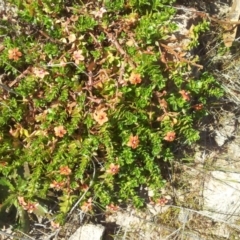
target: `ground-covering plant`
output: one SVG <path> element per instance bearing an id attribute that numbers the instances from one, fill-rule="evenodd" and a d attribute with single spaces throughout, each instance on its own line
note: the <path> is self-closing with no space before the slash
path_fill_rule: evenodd
<path id="1" fill-rule="evenodd" d="M 0 35 L 5 36 L 1 48 L 0 68 L 4 72 L 1 88 L 0 144 L 1 162 L 0 166 L 1 176 L 0 180 L 1 190 L 1 209 L 5 211 L 11 205 L 18 210 L 20 220 L 24 223 L 29 213 L 42 214 L 57 223 L 62 222 L 74 205 L 84 211 L 92 212 L 98 206 L 114 209 L 117 205 L 130 203 L 138 207 L 143 206 L 145 200 L 139 196 L 139 188 L 149 189 L 153 201 L 161 197 L 160 191 L 165 182 L 161 174 L 161 162 L 174 160 L 174 152 L 176 146 L 190 144 L 198 140 L 199 136 L 195 126 L 197 122 L 207 111 L 207 104 L 210 98 L 221 96 L 222 91 L 212 76 L 204 72 L 198 80 L 189 73 L 191 69 L 202 67 L 190 59 L 186 59 L 166 44 L 171 34 L 177 28 L 172 19 L 176 11 L 170 6 L 174 1 L 168 0 L 95 1 L 97 2 L 44 0 L 38 1 L 24 1 L 10 0 L 16 8 L 16 17 L 11 17 L 10 13 L 1 19 Z M 196 46 L 196 37 L 206 24 L 199 23 L 201 27 L 195 27 L 192 45 Z M 57 201 L 59 209 L 53 216 L 46 207 Z"/>

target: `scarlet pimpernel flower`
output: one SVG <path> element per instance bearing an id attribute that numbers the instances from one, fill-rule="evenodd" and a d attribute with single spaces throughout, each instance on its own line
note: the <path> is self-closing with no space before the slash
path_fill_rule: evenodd
<path id="1" fill-rule="evenodd" d="M 167 205 L 165 204 L 168 203 L 168 199 L 167 199 L 163 197 L 164 198 L 161 198 L 156 201 L 156 205 L 163 206 Z"/>
<path id="2" fill-rule="evenodd" d="M 42 79 L 47 75 L 49 75 L 49 71 L 48 73 L 45 69 L 41 68 L 39 68 L 35 67 L 34 69 L 33 67 L 33 72 L 36 76 L 37 77 L 41 78 Z"/>
<path id="3" fill-rule="evenodd" d="M 52 221 L 51 222 L 51 227 L 54 229 L 58 229 L 60 226 L 60 224 L 56 222 Z"/>
<path id="4" fill-rule="evenodd" d="M 139 144 L 139 140 L 138 136 L 135 136 L 131 135 L 127 144 L 127 146 L 132 147 L 130 148 L 136 149 L 137 148 Z"/>
<path id="5" fill-rule="evenodd" d="M 60 170 L 60 174 L 63 175 L 67 176 L 70 175 L 72 171 L 71 170 L 68 166 L 61 166 L 59 172 Z"/>
<path id="6" fill-rule="evenodd" d="M 81 209 L 83 212 L 87 212 L 92 210 L 92 198 L 89 198 L 87 202 L 84 202 L 82 206 L 81 205 Z"/>
<path id="7" fill-rule="evenodd" d="M 77 50 L 73 52 L 73 56 L 72 57 L 77 65 L 78 63 L 79 65 L 80 61 L 83 61 L 85 59 L 83 55 L 82 54 L 82 50 Z"/>
<path id="8" fill-rule="evenodd" d="M 171 142 L 175 140 L 176 136 L 176 133 L 172 131 L 170 132 L 169 132 L 165 135 L 164 140 Z"/>
<path id="9" fill-rule="evenodd" d="M 62 138 L 67 132 L 64 127 L 65 126 L 59 126 L 54 128 L 55 136 L 60 137 Z"/>
<path id="10" fill-rule="evenodd" d="M 109 212 L 114 212 L 118 210 L 120 208 L 118 206 L 111 203 L 110 205 L 106 206 L 106 210 Z"/>
<path id="11" fill-rule="evenodd" d="M 54 180 L 50 185 L 50 187 L 56 189 L 58 191 L 62 189 L 64 187 L 65 183 L 63 182 L 58 182 Z"/>
<path id="12" fill-rule="evenodd" d="M 193 105 L 192 108 L 197 111 L 199 111 L 203 109 L 203 104 L 195 104 L 197 105 Z"/>
<path id="13" fill-rule="evenodd" d="M 93 117 L 96 122 L 100 125 L 102 125 L 106 122 L 108 121 L 107 113 L 103 110 L 105 109 L 98 109 L 100 110 L 95 110 L 94 114 L 93 112 Z"/>
<path id="14" fill-rule="evenodd" d="M 135 85 L 141 83 L 142 79 L 141 80 L 141 75 L 136 73 L 131 73 L 131 75 L 129 79 L 130 83 L 135 84 Z"/>
<path id="15" fill-rule="evenodd" d="M 8 52 L 8 57 L 10 60 L 14 60 L 15 61 L 19 60 L 19 59 L 22 55 L 22 54 L 19 50 L 19 48 L 12 48 L 14 49 L 9 49 Z"/>
<path id="16" fill-rule="evenodd" d="M 120 168 L 120 165 L 116 165 L 112 163 L 111 163 L 109 167 L 106 172 L 112 175 L 114 175 L 118 173 Z"/>
<path id="17" fill-rule="evenodd" d="M 178 92 L 182 95 L 182 97 L 183 99 L 187 101 L 190 101 L 190 96 L 188 92 L 184 90 L 182 90 Z"/>
<path id="18" fill-rule="evenodd" d="M 26 203 L 24 199 L 24 197 L 19 197 L 21 196 L 17 197 L 18 199 L 19 204 L 21 205 L 23 209 L 29 211 L 27 212 L 31 213 L 35 210 L 36 210 L 38 205 L 39 205 L 38 203 L 34 203 L 28 202 Z"/>
<path id="19" fill-rule="evenodd" d="M 32 203 L 28 202 L 27 206 L 23 208 L 26 210 L 30 213 L 31 213 L 36 210 L 38 205 L 40 204 L 36 203 Z"/>

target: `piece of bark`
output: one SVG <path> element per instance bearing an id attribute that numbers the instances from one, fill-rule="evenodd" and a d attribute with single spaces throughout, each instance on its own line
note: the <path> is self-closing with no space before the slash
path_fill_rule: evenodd
<path id="1" fill-rule="evenodd" d="M 237 25 L 226 25 L 226 31 L 223 35 L 223 40 L 226 47 L 231 47 L 236 35 L 237 31 Z M 228 22 L 237 21 L 239 20 L 240 12 L 240 0 L 233 0 L 232 6 L 229 13 L 228 12 L 227 19 L 230 21 Z"/>

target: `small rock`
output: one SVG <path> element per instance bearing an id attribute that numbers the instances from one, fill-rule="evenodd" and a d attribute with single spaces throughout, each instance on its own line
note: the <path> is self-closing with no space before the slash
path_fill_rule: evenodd
<path id="1" fill-rule="evenodd" d="M 106 228 L 101 225 L 86 224 L 88 225 L 84 225 L 78 228 L 76 232 L 68 239 L 71 240 L 101 240 L 104 232 Z"/>
<path id="2" fill-rule="evenodd" d="M 223 114 L 220 118 L 218 122 L 219 126 L 218 129 L 215 130 L 215 140 L 218 145 L 219 146 L 223 146 L 225 142 L 233 137 L 234 137 L 236 131 L 237 121 L 236 117 L 235 117 L 234 113 L 232 113 L 228 112 L 228 113 Z"/>
<path id="3" fill-rule="evenodd" d="M 240 148 L 239 141 L 237 142 L 235 144 L 235 142 L 229 145 L 228 150 L 228 156 L 231 156 L 231 159 L 237 161 L 240 159 Z"/>
<path id="4" fill-rule="evenodd" d="M 229 239 L 230 235 L 230 232 L 227 226 L 225 225 L 227 224 L 219 223 L 218 223 L 216 227 L 214 228 L 216 229 L 211 229 L 211 233 L 212 235 L 216 235 L 218 237 L 222 237 L 228 239 Z"/>
<path id="5" fill-rule="evenodd" d="M 215 132 L 216 136 L 214 138 L 216 142 L 219 147 L 223 146 L 227 139 L 227 137 L 222 135 L 220 131 L 216 130 Z"/>
<path id="6" fill-rule="evenodd" d="M 222 221 L 226 221 L 229 223 L 234 223 L 237 219 L 237 217 L 240 213 L 240 204 L 239 200 L 240 196 L 240 174 L 236 173 L 217 171 L 211 171 L 211 177 L 205 182 L 203 194 L 204 200 L 204 209 L 203 213 L 204 213 L 210 216 L 214 219 Z"/>
<path id="7" fill-rule="evenodd" d="M 182 223 L 185 224 L 190 220 L 192 216 L 192 212 L 186 209 L 182 208 L 178 216 L 179 223 L 180 222 Z"/>
<path id="8" fill-rule="evenodd" d="M 155 215 L 160 214 L 161 214 L 167 211 L 169 207 L 169 205 L 162 206 L 158 205 L 147 204 L 147 208 L 151 214 Z"/>

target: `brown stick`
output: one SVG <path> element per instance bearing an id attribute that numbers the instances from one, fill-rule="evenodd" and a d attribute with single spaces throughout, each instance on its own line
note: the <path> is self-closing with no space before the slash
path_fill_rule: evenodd
<path id="1" fill-rule="evenodd" d="M 203 69 L 203 66 L 190 61 L 182 57 L 170 47 L 162 43 L 160 43 L 161 46 L 165 48 L 168 52 L 172 54 L 178 59 L 179 59 L 180 62 L 184 62 L 197 67 L 200 69 Z"/>
<path id="2" fill-rule="evenodd" d="M 133 61 L 132 61 L 124 50 L 118 42 L 114 37 L 113 34 L 111 34 L 106 31 L 103 32 L 105 32 L 107 36 L 109 41 L 112 42 L 120 54 L 126 56 L 127 61 L 131 67 L 135 69 L 136 67 Z"/>

